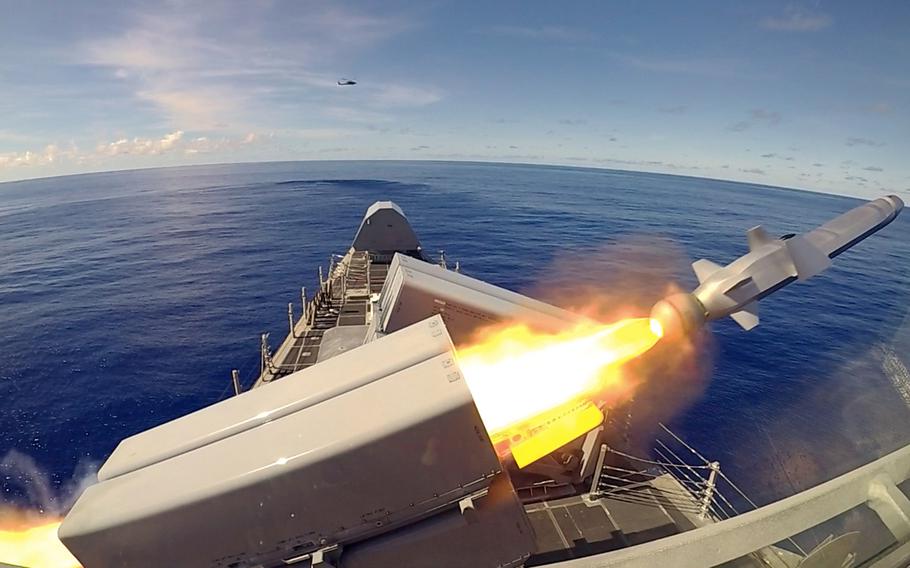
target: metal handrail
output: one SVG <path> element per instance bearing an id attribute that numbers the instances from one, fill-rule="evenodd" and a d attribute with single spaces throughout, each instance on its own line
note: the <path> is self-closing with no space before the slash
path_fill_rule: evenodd
<path id="1" fill-rule="evenodd" d="M 740 515 L 738 511 L 719 486 L 722 481 L 730 486 L 754 508 L 755 504 L 723 473 L 718 462 L 711 462 L 667 427 L 660 423 L 661 428 L 679 445 L 687 450 L 699 463 L 692 464 L 685 460 L 659 437 L 653 450 L 658 459 L 642 458 L 602 445 L 602 454 L 607 451 L 625 459 L 630 462 L 632 468 L 603 464 L 603 454 L 599 457 L 591 490 L 592 497 L 608 497 L 615 500 L 646 505 L 664 504 L 674 506 L 680 511 L 696 514 L 703 519 L 709 518 L 718 523 Z M 657 492 L 647 491 L 651 481 L 659 477 L 649 469 L 656 468 L 663 473 L 671 474 L 682 489 L 677 490 L 662 488 Z M 790 537 L 783 539 L 805 556 L 805 551 Z M 641 469 L 637 469 L 637 464 L 646 465 Z M 644 482 L 634 478 L 645 477 Z"/>
<path id="2" fill-rule="evenodd" d="M 665 450 L 678 460 L 678 465 L 673 465 L 673 470 L 678 471 L 680 475 L 674 475 L 675 479 L 688 489 L 687 483 L 691 483 L 697 487 L 699 491 L 691 491 L 694 498 L 700 500 L 704 500 L 703 485 L 707 483 L 707 480 L 703 479 L 694 468 L 677 457 L 675 453 L 665 446 Z M 673 475 L 672 471 L 668 470 L 671 475 Z M 654 452 L 660 452 L 656 448 Z"/>
<path id="3" fill-rule="evenodd" d="M 636 461 L 653 465 L 664 466 L 669 464 L 666 463 L 639 457 L 628 454 L 620 451 L 614 448 L 610 448 L 610 452 L 625 458 Z M 688 466 L 695 468 L 701 468 L 708 469 L 707 465 L 703 466 Z M 708 464 L 707 460 L 705 463 Z"/>
<path id="4" fill-rule="evenodd" d="M 709 481 L 706 487 L 710 492 L 710 496 L 703 494 L 697 497 L 703 501 L 703 510 L 706 515 L 709 511 L 716 520 L 724 520 L 740 514 L 719 488 L 719 480 L 723 481 L 732 488 L 755 509 L 758 508 L 754 501 L 750 498 L 727 476 L 717 464 L 716 471 L 716 478 Z M 699 452 L 662 423 L 658 423 L 660 427 L 680 445 L 688 450 L 694 456 L 709 466 L 713 464 Z M 657 443 L 672 456 L 682 463 L 694 474 L 693 468 L 703 466 L 692 466 L 688 464 L 681 458 L 661 440 L 657 438 Z M 791 538 L 784 539 L 799 552 L 805 556 L 807 552 L 796 542 Z M 733 515 L 728 514 L 721 503 L 715 497 L 716 495 L 733 513 Z M 676 481 L 681 481 L 678 477 Z"/>
<path id="5" fill-rule="evenodd" d="M 897 546 L 889 552 L 886 563 L 876 563 L 885 566 L 904 566 L 910 558 L 910 499 L 896 486 L 910 478 L 910 444 L 877 460 L 817 486 L 776 502 L 700 528 L 624 549 L 553 564 L 565 568 L 642 568 L 665 565 L 677 568 L 698 568 L 723 564 L 788 539 L 865 503 L 874 511 L 897 542 Z"/>

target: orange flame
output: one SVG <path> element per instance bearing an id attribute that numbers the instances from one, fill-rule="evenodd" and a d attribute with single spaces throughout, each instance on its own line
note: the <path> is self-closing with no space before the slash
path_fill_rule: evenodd
<path id="1" fill-rule="evenodd" d="M 556 449 L 596 427 L 603 418 L 595 406 L 613 391 L 623 390 L 621 365 L 649 350 L 662 336 L 659 322 L 645 318 L 632 318 L 608 325 L 586 322 L 560 333 L 552 334 L 536 332 L 523 325 L 515 325 L 488 332 L 475 344 L 457 350 L 459 363 L 485 426 L 500 454 L 522 447 L 520 462 L 529 463 Z M 540 438 L 539 443 L 528 445 L 528 436 Z"/>
<path id="2" fill-rule="evenodd" d="M 17 514 L 8 513 L 3 515 L 3 526 L 0 526 L 0 563 L 4 563 L 31 568 L 80 568 L 80 564 L 57 538 L 57 531 L 62 521 L 44 518 L 36 519 Z"/>

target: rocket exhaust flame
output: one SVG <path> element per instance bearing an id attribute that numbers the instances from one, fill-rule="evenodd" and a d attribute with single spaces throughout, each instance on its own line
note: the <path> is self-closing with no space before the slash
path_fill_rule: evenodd
<path id="1" fill-rule="evenodd" d="M 60 524 L 60 520 L 36 519 L 15 513 L 10 516 L 4 513 L 0 517 L 0 562 L 31 568 L 80 568 L 80 564 L 57 538 L 57 530 Z"/>
<path id="2" fill-rule="evenodd" d="M 584 323 L 563 332 L 552 334 L 536 332 L 523 325 L 515 325 L 490 331 L 482 335 L 474 344 L 458 349 L 459 363 L 485 426 L 501 456 L 512 453 L 520 468 L 555 450 L 598 426 L 604 417 L 598 408 L 604 400 L 614 398 L 629 387 L 623 384 L 622 364 L 646 352 L 660 339 L 662 332 L 659 322 L 645 318 L 631 318 L 611 324 Z"/>
<path id="3" fill-rule="evenodd" d="M 30 568 L 80 568 L 80 563 L 66 548 L 58 538 L 58 529 L 65 513 L 85 487 L 96 482 L 96 464 L 89 461 L 81 461 L 77 464 L 72 477 L 56 487 L 51 483 L 50 476 L 42 470 L 33 458 L 15 450 L 11 450 L 4 455 L 0 455 L 0 476 L 4 481 L 4 493 L 9 499 L 0 505 L 0 565 L 8 564 Z"/>

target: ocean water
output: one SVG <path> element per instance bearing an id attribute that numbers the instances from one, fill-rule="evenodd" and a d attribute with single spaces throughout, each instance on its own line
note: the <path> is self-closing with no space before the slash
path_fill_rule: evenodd
<path id="1" fill-rule="evenodd" d="M 299 303 L 300 285 L 315 289 L 317 266 L 347 249 L 367 205 L 389 198 L 403 207 L 428 253 L 443 249 L 472 276 L 559 302 L 578 284 L 602 290 L 622 311 L 641 311 L 673 282 L 686 289 L 696 284 L 687 264 L 702 257 L 724 264 L 747 251 L 744 230 L 761 223 L 773 234 L 805 231 L 861 203 L 855 199 L 723 181 L 619 171 L 516 165 L 430 162 L 299 162 L 174 168 L 95 174 L 0 184 L 0 500 L 33 505 L 67 499 L 73 479 L 101 463 L 121 439 L 226 397 L 233 367 L 249 385 L 258 370 L 258 334 L 271 330 L 273 347 L 286 335 L 286 302 Z M 910 442 L 910 213 L 838 258 L 833 268 L 810 282 L 795 284 L 762 301 L 762 325 L 747 334 L 728 321 L 714 323 L 689 372 L 699 376 L 674 391 L 665 417 L 684 438 L 714 460 L 758 502 L 768 502 L 836 475 Z"/>

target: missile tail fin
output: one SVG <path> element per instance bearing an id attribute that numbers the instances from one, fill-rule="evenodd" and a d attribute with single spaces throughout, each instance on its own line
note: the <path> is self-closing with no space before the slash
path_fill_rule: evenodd
<path id="1" fill-rule="evenodd" d="M 760 225 L 747 230 L 747 238 L 750 251 L 753 251 L 762 246 L 773 242 L 775 239 L 769 235 L 765 229 Z"/>
<path id="2" fill-rule="evenodd" d="M 758 307 L 758 301 L 753 301 L 742 308 L 741 310 L 731 314 L 731 318 L 745 330 L 748 331 L 755 327 L 759 324 Z"/>
<path id="3" fill-rule="evenodd" d="M 691 265 L 699 282 L 702 283 L 717 271 L 722 269 L 722 267 L 711 261 L 706 259 L 701 259 L 696 261 Z"/>
<path id="4" fill-rule="evenodd" d="M 799 280 L 805 280 L 827 269 L 831 264 L 831 259 L 821 250 L 816 247 L 808 240 L 802 236 L 798 236 L 785 241 Z"/>

